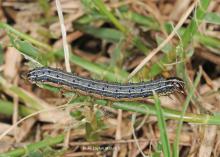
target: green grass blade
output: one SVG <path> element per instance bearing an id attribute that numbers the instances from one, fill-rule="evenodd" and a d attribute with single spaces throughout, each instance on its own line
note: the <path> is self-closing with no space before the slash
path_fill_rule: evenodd
<path id="1" fill-rule="evenodd" d="M 33 152 L 40 149 L 50 146 L 52 146 L 59 143 L 63 142 L 65 136 L 62 134 L 60 135 L 59 135 L 55 137 L 49 137 L 41 141 L 31 144 L 28 145 L 24 148 L 20 148 L 10 151 L 6 153 L 0 154 L 0 157 L 17 157 L 25 155 L 26 151 Z"/>
<path id="2" fill-rule="evenodd" d="M 205 16 L 206 11 L 208 7 L 210 0 L 201 0 L 198 6 L 195 11 L 193 18 L 188 26 L 182 35 L 180 35 L 180 41 L 178 45 L 176 47 L 176 52 L 178 57 L 180 61 L 183 61 L 187 59 L 187 55 L 185 50 L 188 46 L 192 40 L 194 35 L 197 33 L 197 29 L 200 24 Z M 176 67 L 177 75 L 184 79 L 187 83 L 188 84 L 188 76 L 185 70 L 185 64 L 184 62 L 180 62 L 180 64 L 177 64 L 177 69 Z"/>
<path id="3" fill-rule="evenodd" d="M 52 48 L 46 44 L 42 43 L 30 36 L 15 29 L 9 25 L 5 23 L 1 22 L 0 23 L 0 28 L 4 29 L 4 30 L 12 33 L 16 35 L 17 36 L 18 36 L 22 39 L 30 41 L 31 43 L 44 49 L 48 51 L 52 51 Z"/>
<path id="4" fill-rule="evenodd" d="M 89 34 L 95 37 L 97 37 L 105 40 L 111 42 L 116 42 L 114 43 L 118 42 L 124 38 L 124 34 L 119 31 L 115 29 L 109 28 L 97 28 L 87 25 L 75 25 L 75 28 L 79 29 L 81 31 Z"/>
<path id="5" fill-rule="evenodd" d="M 131 20 L 133 22 L 146 27 L 149 29 L 158 30 L 160 29 L 160 27 L 156 20 L 152 17 L 148 16 L 144 16 L 137 13 L 130 11 L 128 11 L 121 14 L 123 15 L 125 19 Z"/>
<path id="6" fill-rule="evenodd" d="M 117 19 L 107 8 L 102 0 L 95 0 L 91 1 L 93 2 L 100 12 L 102 14 L 103 14 L 109 18 L 109 19 L 115 26 L 117 28 L 122 32 L 126 34 L 127 32 L 127 30 Z"/>
<path id="7" fill-rule="evenodd" d="M 114 73 L 113 71 L 106 69 L 108 68 L 104 66 L 102 67 L 101 65 L 93 63 L 84 59 L 73 54 L 70 54 L 70 62 L 71 62 L 91 72 L 97 74 L 110 81 L 114 81 L 116 80 L 120 82 L 126 81 L 125 80 L 128 75 L 127 72 L 126 72 L 122 70 L 115 70 L 119 72 L 118 73 Z M 59 51 L 55 52 L 58 57 L 63 58 L 63 55 L 62 51 Z"/>
<path id="8" fill-rule="evenodd" d="M 220 14 L 219 13 L 215 13 L 209 12 L 211 13 L 206 13 L 205 17 L 205 21 L 208 23 L 220 25 Z"/>
<path id="9" fill-rule="evenodd" d="M 173 153 L 174 157 L 179 157 L 179 142 L 180 134 L 183 122 L 183 118 L 185 114 L 191 99 L 192 98 L 198 84 L 199 84 L 201 77 L 202 74 L 201 70 L 200 70 L 196 78 L 192 88 L 191 88 L 187 97 L 184 103 L 182 111 L 180 116 L 180 120 L 176 131 L 176 136 L 173 146 Z"/>
<path id="10" fill-rule="evenodd" d="M 5 115 L 8 116 L 12 116 L 13 110 L 13 103 L 5 100 L 0 100 L 0 113 Z M 19 105 L 19 115 L 24 116 L 26 116 L 35 112 L 37 111 L 35 110 L 34 110 L 22 105 Z"/>
<path id="11" fill-rule="evenodd" d="M 24 39 L 28 40 L 26 41 L 21 41 L 18 37 L 23 37 L 23 33 L 21 33 L 16 30 L 14 31 L 19 33 L 12 35 L 10 35 L 13 46 L 21 52 L 28 56 L 30 58 L 26 58 L 37 63 L 39 62 L 40 64 L 47 65 L 50 60 L 55 56 L 63 59 L 64 55 L 63 56 L 63 51 L 57 51 L 55 52 L 49 51 L 49 53 L 47 53 L 43 54 L 39 53 L 38 49 L 29 43 L 28 42 L 27 41 L 31 42 L 33 43 L 33 40 L 28 39 L 30 38 L 26 38 Z M 115 71 L 118 71 L 118 73 L 116 73 L 112 70 L 108 69 L 107 68 L 106 66 L 102 66 L 86 60 L 73 54 L 70 55 L 70 60 L 71 62 L 84 68 L 93 73 L 97 74 L 101 76 L 105 76 L 102 78 L 107 78 L 108 80 L 113 81 L 117 80 L 117 81 L 121 82 L 125 81 L 125 79 L 128 75 L 128 73 L 122 70 L 115 69 Z M 19 36 L 16 38 L 14 37 L 14 35 L 18 35 Z M 24 34 L 25 37 L 28 36 Z"/>
<path id="12" fill-rule="evenodd" d="M 163 111 L 161 107 L 159 98 L 154 92 L 154 99 L 156 111 L 157 118 L 158 120 L 158 124 L 160 131 L 160 140 L 162 144 L 163 152 L 164 156 L 167 157 L 171 157 L 171 151 L 169 142 L 166 129 L 166 123 L 164 117 Z"/>

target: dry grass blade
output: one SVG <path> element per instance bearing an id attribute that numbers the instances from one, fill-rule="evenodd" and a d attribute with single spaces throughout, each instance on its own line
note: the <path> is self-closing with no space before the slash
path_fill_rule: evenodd
<path id="1" fill-rule="evenodd" d="M 71 70 L 69 60 L 69 52 L 66 34 L 67 34 L 66 31 L 64 21 L 62 10 L 61 5 L 59 0 L 56 0 L 56 2 L 57 10 L 60 22 L 61 29 L 63 42 L 64 53 L 65 59 L 65 64 L 66 70 L 67 72 L 71 72 Z"/>

